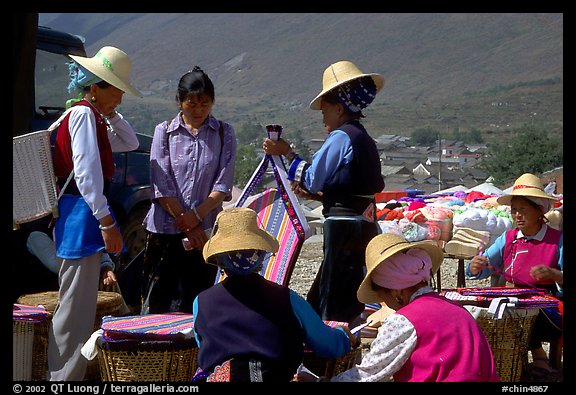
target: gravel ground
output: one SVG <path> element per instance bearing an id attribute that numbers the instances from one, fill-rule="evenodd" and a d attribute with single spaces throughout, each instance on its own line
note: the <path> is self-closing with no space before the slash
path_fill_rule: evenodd
<path id="1" fill-rule="evenodd" d="M 291 277 L 289 287 L 302 296 L 305 297 L 312 283 L 322 261 L 322 250 L 323 244 L 322 239 L 322 235 L 315 235 L 307 239 L 303 246 Z M 457 278 L 458 260 L 454 259 L 445 259 L 441 267 L 441 285 L 442 289 L 451 288 L 456 288 L 457 284 Z M 466 287 L 483 287 L 490 286 L 490 279 L 484 280 L 466 280 Z M 435 275 L 434 281 L 437 279 Z"/>

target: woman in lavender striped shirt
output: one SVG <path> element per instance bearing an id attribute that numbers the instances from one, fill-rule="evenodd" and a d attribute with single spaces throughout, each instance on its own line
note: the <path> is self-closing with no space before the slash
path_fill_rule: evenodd
<path id="1" fill-rule="evenodd" d="M 142 293 L 142 314 L 169 312 L 192 312 L 192 302 L 198 293 L 214 284 L 217 268 L 211 265 L 206 265 L 202 256 L 202 248 L 207 239 L 206 233 L 212 228 L 217 214 L 222 210 L 222 202 L 231 199 L 237 143 L 233 126 L 216 119 L 211 113 L 215 99 L 213 83 L 203 70 L 196 66 L 181 77 L 176 97 L 180 111 L 171 121 L 164 121 L 156 126 L 151 151 L 151 183 L 154 193 L 150 210 L 144 221 L 148 235 L 144 257 Z"/>

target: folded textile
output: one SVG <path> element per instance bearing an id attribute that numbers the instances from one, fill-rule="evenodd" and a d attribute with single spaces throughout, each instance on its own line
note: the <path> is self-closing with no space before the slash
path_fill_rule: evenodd
<path id="1" fill-rule="evenodd" d="M 32 306 L 21 304 L 13 304 L 13 321 L 36 322 L 40 322 L 46 319 L 48 314 L 46 309 L 42 306 Z"/>
<path id="2" fill-rule="evenodd" d="M 489 288 L 462 288 L 457 291 L 463 295 L 481 296 L 490 297 L 497 297 L 518 296 L 541 295 L 545 295 L 546 291 L 540 289 L 534 288 L 503 287 L 493 287 Z"/>
<path id="3" fill-rule="evenodd" d="M 447 298 L 464 304 L 468 303 L 479 304 L 490 304 L 494 299 L 501 298 L 506 298 L 510 299 L 516 308 L 546 308 L 550 307 L 554 308 L 559 307 L 560 301 L 556 298 L 550 295 L 544 290 L 533 288 L 494 287 L 488 288 L 470 288 L 448 289 L 443 290 L 440 294 Z"/>
<path id="4" fill-rule="evenodd" d="M 141 340 L 155 340 L 163 339 L 168 340 L 172 338 L 188 338 L 193 337 L 193 315 L 182 313 L 167 313 L 165 314 L 151 314 L 139 316 L 116 317 L 110 316 L 106 316 L 102 318 L 101 328 L 104 332 L 103 337 L 112 340 L 130 339 Z"/>

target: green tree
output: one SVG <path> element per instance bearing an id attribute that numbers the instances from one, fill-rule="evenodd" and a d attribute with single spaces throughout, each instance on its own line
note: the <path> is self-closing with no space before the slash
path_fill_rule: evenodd
<path id="1" fill-rule="evenodd" d="M 236 135 L 238 143 L 238 145 L 245 145 L 254 144 L 259 147 L 266 136 L 266 131 L 264 126 L 258 123 L 246 123 L 241 125 L 239 129 L 236 131 Z"/>
<path id="2" fill-rule="evenodd" d="M 235 171 L 234 184 L 240 187 L 244 187 L 252 175 L 261 160 L 261 156 L 258 156 L 254 145 L 252 144 L 244 145 L 238 144 L 236 158 Z"/>
<path id="3" fill-rule="evenodd" d="M 414 131 L 411 136 L 413 142 L 417 145 L 430 145 L 437 144 L 438 140 L 439 132 L 429 127 L 424 128 L 419 128 Z"/>
<path id="4" fill-rule="evenodd" d="M 464 141 L 467 143 L 473 144 L 475 143 L 479 144 L 484 142 L 484 140 L 480 131 L 481 130 L 475 129 L 471 130 L 465 134 Z"/>
<path id="5" fill-rule="evenodd" d="M 510 183 L 521 175 L 527 172 L 538 174 L 562 165 L 563 159 L 562 138 L 550 135 L 546 130 L 536 127 L 526 125 L 514 131 L 510 139 L 493 143 L 488 150 L 487 156 L 483 161 L 482 167 L 493 177 L 496 185 L 504 185 Z"/>

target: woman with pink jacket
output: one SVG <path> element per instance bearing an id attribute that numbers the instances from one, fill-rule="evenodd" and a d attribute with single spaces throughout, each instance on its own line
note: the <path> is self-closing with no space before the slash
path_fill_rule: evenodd
<path id="1" fill-rule="evenodd" d="M 346 382 L 377 382 L 384 381 L 405 382 L 496 382 L 500 380 L 489 343 L 472 315 L 463 307 L 439 295 L 428 284 L 432 274 L 437 271 L 443 259 L 443 252 L 438 246 L 427 241 L 410 243 L 401 236 L 393 234 L 380 234 L 371 240 L 366 251 L 367 273 L 357 292 L 358 300 L 363 303 L 378 303 L 383 302 L 395 312 L 384 319 L 372 344 L 369 351 L 358 365 L 332 378 L 331 381 Z"/>

